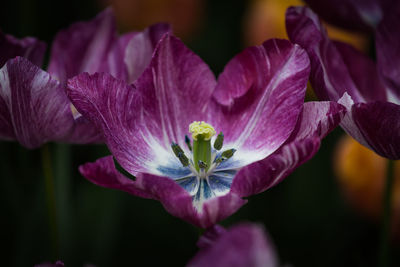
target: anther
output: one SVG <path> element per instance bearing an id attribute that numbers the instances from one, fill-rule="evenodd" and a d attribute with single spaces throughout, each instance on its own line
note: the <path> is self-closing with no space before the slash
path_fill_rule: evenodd
<path id="1" fill-rule="evenodd" d="M 225 150 L 225 151 L 221 153 L 220 157 L 219 157 L 214 161 L 217 163 L 221 163 L 221 162 L 226 160 L 232 157 L 233 155 L 236 151 L 236 149 L 228 149 L 230 150 Z"/>
<path id="2" fill-rule="evenodd" d="M 206 163 L 200 160 L 199 159 L 198 164 L 199 168 L 202 169 L 207 169 L 207 167 L 208 167 Z"/>
<path id="3" fill-rule="evenodd" d="M 186 135 L 185 136 L 185 142 L 189 150 L 192 151 L 191 141 L 189 137 Z"/>
<path id="4" fill-rule="evenodd" d="M 189 165 L 189 160 L 183 152 L 179 152 L 177 156 L 183 166 L 185 167 Z"/>
<path id="5" fill-rule="evenodd" d="M 231 158 L 236 151 L 236 149 L 232 149 L 234 148 L 227 150 L 226 149 L 223 153 L 222 151 L 221 157 L 223 157 L 227 159 Z"/>
<path id="6" fill-rule="evenodd" d="M 222 132 L 220 132 L 217 137 L 214 143 L 214 147 L 216 150 L 220 150 L 222 148 L 223 144 L 224 136 Z"/>
<path id="7" fill-rule="evenodd" d="M 172 141 L 171 147 L 176 157 L 178 157 L 178 158 L 183 166 L 185 167 L 189 165 L 189 160 L 184 153 L 184 152 L 179 145 L 173 142 Z"/>
<path id="8" fill-rule="evenodd" d="M 179 145 L 173 142 L 171 143 L 171 147 L 176 157 L 177 156 L 178 158 L 178 154 L 181 152 L 182 153 L 184 153 L 184 152 Z"/>

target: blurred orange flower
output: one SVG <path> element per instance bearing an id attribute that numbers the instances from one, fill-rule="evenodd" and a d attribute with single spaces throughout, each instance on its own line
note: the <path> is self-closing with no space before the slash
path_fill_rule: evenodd
<path id="1" fill-rule="evenodd" d="M 285 26 L 285 17 L 286 9 L 291 6 L 301 6 L 305 4 L 299 0 L 253 0 L 244 19 L 244 39 L 246 46 L 259 45 L 269 38 L 279 38 L 288 39 Z M 333 39 L 345 42 L 351 44 L 360 50 L 366 52 L 368 48 L 368 42 L 367 37 L 359 33 L 354 33 L 347 31 L 325 24 L 329 36 Z M 307 99 L 312 100 L 317 99 L 309 83 L 308 85 L 307 92 Z"/>
<path id="2" fill-rule="evenodd" d="M 343 191 L 345 196 L 352 205 L 362 214 L 378 221 L 382 212 L 382 203 L 383 197 L 382 195 L 386 177 L 387 160 L 362 145 L 346 134 L 338 144 L 335 156 L 335 170 L 340 185 Z M 400 161 L 396 161 L 394 173 L 395 177 L 392 199 L 392 231 L 399 239 L 400 235 Z"/>
<path id="3" fill-rule="evenodd" d="M 111 5 L 114 9 L 119 26 L 122 31 L 141 30 L 152 24 L 160 22 L 167 22 L 172 24 L 174 34 L 182 38 L 190 38 L 190 37 L 198 27 L 203 16 L 204 8 L 205 5 L 204 0 L 108 0 L 104 1 L 106 5 Z"/>
<path id="4" fill-rule="evenodd" d="M 297 0 L 253 0 L 245 18 L 244 25 L 244 37 L 247 45 L 259 45 L 265 40 L 271 38 L 287 38 L 285 26 L 285 15 L 286 9 L 290 6 L 295 6 L 304 5 L 303 1 Z M 349 43 L 361 50 L 365 51 L 368 44 L 367 38 L 361 34 L 352 33 L 327 25 L 328 34 L 331 38 Z"/>

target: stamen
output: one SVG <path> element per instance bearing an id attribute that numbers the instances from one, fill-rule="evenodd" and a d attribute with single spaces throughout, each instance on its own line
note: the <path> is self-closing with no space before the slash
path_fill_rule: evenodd
<path id="1" fill-rule="evenodd" d="M 179 152 L 184 153 L 184 152 L 180 147 L 179 145 L 173 142 L 171 143 L 171 147 L 176 157 L 177 156 L 178 158 L 178 154 L 181 153 Z"/>
<path id="2" fill-rule="evenodd" d="M 220 132 L 216 139 L 214 143 L 214 147 L 216 150 L 220 150 L 222 148 L 223 144 L 224 136 L 222 132 Z"/>
<path id="3" fill-rule="evenodd" d="M 200 160 L 199 159 L 198 164 L 199 168 L 202 169 L 207 169 L 208 167 L 208 165 L 204 162 Z"/>
<path id="4" fill-rule="evenodd" d="M 192 151 L 191 141 L 189 137 L 186 135 L 185 136 L 185 142 L 189 150 Z"/>
<path id="5" fill-rule="evenodd" d="M 180 152 L 179 151 L 177 158 L 178 156 L 178 158 L 183 166 L 185 167 L 189 165 L 189 160 L 184 153 Z"/>
<path id="6" fill-rule="evenodd" d="M 236 151 L 236 149 L 232 149 L 234 148 L 227 150 L 226 150 L 223 152 L 222 152 L 221 156 L 226 158 L 227 159 L 231 158 Z"/>
<path id="7" fill-rule="evenodd" d="M 215 160 L 216 163 L 220 163 L 232 157 L 233 155 L 236 151 L 236 149 L 231 149 L 227 150 L 223 152 L 222 153 L 220 157 Z"/>
<path id="8" fill-rule="evenodd" d="M 185 167 L 189 165 L 189 160 L 184 153 L 184 152 L 179 145 L 173 142 L 172 141 L 171 147 L 176 157 L 178 157 L 178 158 L 183 166 Z"/>

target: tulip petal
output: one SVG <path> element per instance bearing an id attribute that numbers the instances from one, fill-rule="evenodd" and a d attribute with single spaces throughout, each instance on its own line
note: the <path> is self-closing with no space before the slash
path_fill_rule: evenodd
<path id="1" fill-rule="evenodd" d="M 278 184 L 298 167 L 313 157 L 318 150 L 320 145 L 320 139 L 314 137 L 292 142 L 293 143 L 286 144 L 280 149 L 265 159 L 251 164 L 242 168 L 236 176 L 231 187 L 231 191 L 243 197 L 250 196 L 254 194 L 260 193 Z"/>
<path id="2" fill-rule="evenodd" d="M 313 0 L 305 0 L 306 3 L 321 17 L 326 21 L 332 24 L 346 29 L 364 31 L 369 32 L 378 24 L 382 17 L 383 13 L 383 7 L 382 0 L 378 1 L 374 0 L 327 0 L 323 1 Z"/>
<path id="3" fill-rule="evenodd" d="M 142 32 L 137 33 L 129 42 L 126 47 L 124 59 L 124 63 L 127 69 L 127 77 L 126 79 L 127 83 L 132 83 L 142 74 L 145 69 L 149 64 L 155 48 L 157 44 L 163 35 L 171 31 L 170 26 L 164 23 L 160 23 L 149 27 Z"/>
<path id="4" fill-rule="evenodd" d="M 18 57 L 8 61 L 0 71 L 0 97 L 5 104 L 6 110 L 3 105 L 0 125 L 4 128 L 4 118 L 10 120 L 6 126 L 8 127 L 12 126 L 13 136 L 16 139 L 24 146 L 28 148 L 36 148 L 47 141 L 54 140 L 62 140 L 65 135 L 69 134 L 73 125 L 73 119 L 68 99 L 63 88 L 58 81 L 52 79 L 49 74 L 45 72 L 24 58 Z M 9 129 L 5 129 L 7 136 L 12 131 Z"/>
<path id="5" fill-rule="evenodd" d="M 338 101 L 346 91 L 350 95 L 355 102 L 365 102 L 365 98 L 358 89 L 357 85 L 354 81 L 352 75 L 357 71 L 350 71 L 349 68 L 356 64 L 351 64 L 347 65 L 342 56 L 339 50 L 336 46 L 328 37 L 326 32 L 316 14 L 306 7 L 290 7 L 286 13 L 286 26 L 288 35 L 291 41 L 300 45 L 306 50 L 310 58 L 311 64 L 311 70 L 310 81 L 318 97 L 322 100 L 331 100 Z M 361 56 L 359 54 L 353 53 L 351 55 Z M 346 61 L 351 63 L 352 58 Z M 357 56 L 356 62 L 360 62 Z M 362 61 L 367 63 L 367 60 Z"/>
<path id="6" fill-rule="evenodd" d="M 400 48 L 399 50 L 400 37 L 398 31 L 400 27 L 400 22 L 399 18 L 400 14 L 400 5 L 398 2 L 384 18 L 377 28 L 376 35 L 377 63 L 380 74 L 388 90 L 388 101 L 396 104 L 400 104 Z"/>
<path id="7" fill-rule="evenodd" d="M 386 91 L 382 84 L 380 79 L 378 73 L 377 67 L 374 61 L 351 46 L 345 43 L 339 42 L 334 41 L 335 46 L 339 52 L 348 69 L 349 73 L 357 88 L 363 98 L 365 102 L 374 101 L 386 101 Z"/>
<path id="8" fill-rule="evenodd" d="M 263 160 L 251 164 L 240 169 L 233 182 L 231 191 L 243 197 L 259 193 L 264 191 L 279 183 L 298 167 L 313 157 L 318 150 L 320 145 L 321 139 L 338 125 L 345 113 L 345 108 L 335 102 L 308 102 L 304 104 L 304 108 L 297 124 L 296 129 L 286 143 L 274 153 Z"/>
<path id="9" fill-rule="evenodd" d="M 62 141 L 65 142 L 77 144 L 100 143 L 104 143 L 104 138 L 101 129 L 98 128 L 92 123 L 87 119 L 81 115 L 74 119 L 73 127 L 69 134 L 62 138 Z M 71 109 L 75 109 L 72 106 L 71 104 Z"/>
<path id="10" fill-rule="evenodd" d="M 52 46 L 49 67 L 49 73 L 58 79 L 62 84 L 66 84 L 67 79 L 83 72 L 87 72 L 91 73 L 103 71 L 107 68 L 106 64 L 109 51 L 116 40 L 117 34 L 114 16 L 112 10 L 108 8 L 90 21 L 84 22 L 79 22 L 72 25 L 67 29 L 60 31 L 55 38 Z"/>
<path id="11" fill-rule="evenodd" d="M 106 73 L 96 73 L 90 76 L 86 72 L 68 80 L 68 86 L 67 93 L 73 104 L 83 116 L 92 122 L 96 128 L 103 132 L 106 142 L 117 160 L 123 168 L 134 175 L 141 170 L 145 171 L 146 163 L 152 160 L 151 148 L 145 146 L 141 135 L 130 130 L 133 124 L 135 117 L 141 114 L 132 114 L 133 111 L 138 110 L 135 106 L 136 96 L 134 87 L 126 84 L 123 80 L 118 80 Z"/>
<path id="12" fill-rule="evenodd" d="M 42 65 L 43 58 L 45 51 L 46 47 L 45 43 L 35 38 L 29 37 L 24 38 L 20 40 L 10 35 L 5 34 L 0 31 L 0 67 L 2 67 L 8 60 L 13 58 L 19 56 L 26 58 L 39 67 Z"/>
<path id="13" fill-rule="evenodd" d="M 92 76 L 83 74 L 69 80 L 68 94 L 75 107 L 86 117 L 103 130 L 108 146 L 120 164 L 128 171 L 134 175 L 138 172 L 147 172 L 163 176 L 160 168 L 179 165 L 179 160 L 174 155 L 170 146 L 172 142 L 176 142 L 186 151 L 184 139 L 188 131 L 188 126 L 192 121 L 205 119 L 203 114 L 215 84 L 215 79 L 208 67 L 203 61 L 174 37 L 167 35 L 160 41 L 150 66 L 133 86 L 127 86 L 123 81 L 117 80 L 106 74 L 96 74 Z"/>
<path id="14" fill-rule="evenodd" d="M 134 181 L 124 176 L 116 170 L 112 156 L 99 159 L 93 163 L 87 163 L 79 167 L 82 175 L 92 182 L 103 187 L 112 188 L 124 191 L 136 196 L 155 199 L 160 201 L 168 212 L 175 216 L 180 218 L 199 227 L 206 228 L 225 218 L 233 213 L 247 202 L 234 194 L 229 194 L 222 197 L 217 197 L 206 201 L 201 211 L 197 210 L 193 205 L 192 198 L 187 191 L 170 178 L 141 173 L 136 176 L 136 180 Z"/>
<path id="15" fill-rule="evenodd" d="M 367 144 L 367 146 L 371 148 L 381 156 L 395 160 L 400 159 L 400 106 L 396 104 L 385 102 L 374 102 L 370 103 L 360 103 L 353 105 L 351 110 L 355 123 Z"/>
<path id="16" fill-rule="evenodd" d="M 79 170 L 82 175 L 90 181 L 95 184 L 103 187 L 121 190 L 129 193 L 133 195 L 145 198 L 152 198 L 152 195 L 148 193 L 143 190 L 132 180 L 128 178 L 119 172 L 115 169 L 114 161 L 112 156 L 108 156 L 100 159 L 93 163 L 87 163 L 79 167 Z"/>
<path id="17" fill-rule="evenodd" d="M 124 79 L 128 84 L 132 83 L 142 74 L 144 70 L 149 64 L 156 45 L 164 34 L 171 32 L 171 28 L 169 24 L 163 23 L 159 23 L 151 26 L 140 32 L 129 33 L 121 36 L 113 47 L 108 56 L 108 68 L 107 72 L 119 79 Z"/>
<path id="18" fill-rule="evenodd" d="M 289 136 L 294 128 L 304 100 L 305 91 L 309 73 L 309 62 L 306 52 L 297 45 L 293 45 L 286 40 L 273 39 L 265 42 L 262 46 L 248 48 L 230 61 L 225 68 L 224 72 L 220 75 L 216 89 L 213 96 L 220 105 L 221 114 L 215 118 L 211 118 L 218 127 L 218 131 L 223 131 L 225 135 L 224 147 L 238 149 L 231 161 L 240 161 L 242 166 L 264 158 L 276 150 Z"/>
<path id="19" fill-rule="evenodd" d="M 279 266 L 277 257 L 274 246 L 269 237 L 261 226 L 247 223 L 234 226 L 226 231 L 221 231 L 220 229 L 214 230 L 215 226 L 207 231 L 200 239 L 199 242 L 203 244 L 208 243 L 207 247 L 203 245 L 201 249 L 187 265 L 189 267 L 205 266 L 224 267 L 239 267 L 243 266 L 254 267 L 275 267 Z"/>

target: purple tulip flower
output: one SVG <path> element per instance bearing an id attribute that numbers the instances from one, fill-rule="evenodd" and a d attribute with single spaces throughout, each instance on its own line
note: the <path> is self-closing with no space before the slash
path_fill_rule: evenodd
<path id="1" fill-rule="evenodd" d="M 170 30 L 167 24 L 155 24 L 142 32 L 126 34 L 118 37 L 114 17 L 111 9 L 107 9 L 91 21 L 85 22 L 79 22 L 58 33 L 52 46 L 48 72 L 40 69 L 46 44 L 33 38 L 27 38 L 19 40 L 11 36 L 0 33 L 0 88 L 0 140 L 16 140 L 26 148 L 36 148 L 49 141 L 56 141 L 76 143 L 88 143 L 102 141 L 102 137 L 98 130 L 91 123 L 81 116 L 71 104 L 65 93 L 66 80 L 82 72 L 88 72 L 92 73 L 100 71 L 107 72 L 130 83 L 139 76 L 150 61 L 155 45 L 162 35 Z"/>
<path id="2" fill-rule="evenodd" d="M 82 114 L 102 129 L 108 146 L 113 155 L 81 166 L 80 171 L 87 179 L 101 186 L 122 190 L 137 196 L 160 200 L 169 213 L 200 227 L 206 228 L 232 214 L 246 202 L 243 198 L 263 191 L 278 183 L 299 165 L 313 156 L 318 149 L 322 137 L 339 123 L 344 111 L 343 107 L 335 103 L 325 102 L 303 104 L 309 72 L 309 60 L 304 50 L 286 40 L 268 40 L 261 46 L 248 48 L 231 60 L 217 81 L 207 65 L 178 39 L 168 34 L 159 42 L 149 66 L 132 86 L 107 74 L 82 74 L 69 80 L 67 92 L 72 102 Z M 122 170 L 134 176 L 134 180 L 123 175 Z"/>
<path id="3" fill-rule="evenodd" d="M 199 240 L 197 245 L 201 249 L 187 265 L 187 267 L 199 267 L 203 266 L 224 267 L 239 267 L 243 266 L 250 267 L 278 267 L 279 265 L 274 245 L 265 231 L 262 226 L 255 224 L 245 223 L 234 226 L 227 230 L 222 227 L 217 225 L 207 230 Z"/>
<path id="4" fill-rule="evenodd" d="M 292 42 L 299 44 L 306 49 L 310 57 L 311 65 L 310 81 L 318 97 L 322 100 L 336 101 L 346 106 L 348 112 L 341 123 L 342 128 L 355 139 L 363 145 L 373 150 L 378 154 L 389 159 L 400 159 L 400 69 L 399 36 L 397 32 L 400 27 L 399 12 L 384 17 L 377 28 L 376 40 L 377 54 L 377 64 L 357 50 L 347 44 L 330 40 L 327 35 L 316 14 L 306 7 L 292 7 L 287 10 L 286 23 L 288 34 Z"/>

